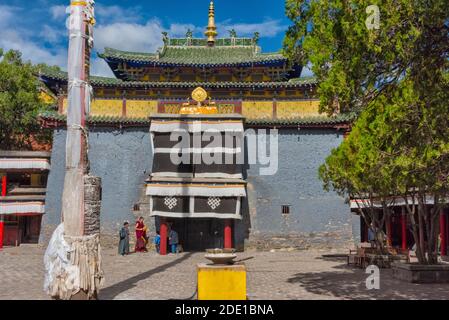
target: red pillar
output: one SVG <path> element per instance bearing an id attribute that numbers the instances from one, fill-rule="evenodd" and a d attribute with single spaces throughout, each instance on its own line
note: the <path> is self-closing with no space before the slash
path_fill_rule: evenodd
<path id="1" fill-rule="evenodd" d="M 448 216 L 449 215 L 445 214 L 445 218 L 446 234 L 446 246 L 447 248 L 449 237 L 449 225 Z M 447 213 L 447 210 L 444 211 Z"/>
<path id="2" fill-rule="evenodd" d="M 167 222 L 164 220 L 166 219 L 161 219 L 160 228 L 160 255 L 167 255 L 167 238 L 168 236 L 167 231 L 168 231 Z"/>
<path id="3" fill-rule="evenodd" d="M 2 184 L 1 195 L 2 197 L 6 196 L 7 192 L 7 178 L 6 174 L 2 176 Z"/>
<path id="4" fill-rule="evenodd" d="M 401 220 L 401 227 L 402 245 L 402 250 L 407 250 L 407 217 L 404 206 L 402 209 Z"/>
<path id="5" fill-rule="evenodd" d="M 4 228 L 4 224 L 3 217 L 4 216 L 0 215 L 0 249 L 4 248 L 3 247 L 3 240 Z"/>
<path id="6" fill-rule="evenodd" d="M 232 247 L 232 220 L 228 219 L 224 221 L 224 248 L 227 249 L 231 249 Z"/>
<path id="7" fill-rule="evenodd" d="M 441 256 L 446 256 L 447 254 L 446 232 L 446 221 L 445 217 L 444 210 L 441 210 L 440 215 L 440 236 L 441 240 L 440 245 Z"/>

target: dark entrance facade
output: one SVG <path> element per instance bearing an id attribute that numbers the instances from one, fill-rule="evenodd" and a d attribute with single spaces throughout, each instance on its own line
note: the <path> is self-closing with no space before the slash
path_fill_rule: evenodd
<path id="1" fill-rule="evenodd" d="M 160 233 L 161 239 L 160 254 L 167 254 L 167 241 L 170 229 L 177 232 L 179 241 L 178 246 L 185 251 L 201 251 L 218 248 L 233 249 L 233 230 L 234 220 L 242 220 L 241 207 L 242 200 L 246 195 L 246 182 L 242 176 L 242 166 L 236 157 L 242 157 L 243 143 L 243 116 L 234 114 L 198 114 L 181 114 L 177 115 L 161 114 L 152 115 L 150 131 L 153 139 L 154 155 L 152 172 L 147 182 L 146 193 L 149 197 L 151 216 L 156 218 L 157 229 Z M 172 132 L 182 132 L 186 138 L 182 146 L 171 136 Z M 221 159 L 211 163 L 205 162 L 203 156 L 211 153 Z M 213 134 L 214 147 L 203 142 L 210 141 L 210 136 L 204 140 L 204 136 Z M 184 158 L 181 162 L 173 161 L 173 154 L 180 155 Z M 200 108 L 195 105 L 192 109 Z"/>
<path id="2" fill-rule="evenodd" d="M 24 215 L 20 216 L 16 215 L 9 215 L 4 218 L 4 226 L 3 241 L 3 245 L 8 246 L 17 246 L 21 244 L 38 244 L 39 238 L 41 227 L 41 223 L 42 215 Z"/>
<path id="3" fill-rule="evenodd" d="M 193 218 L 192 219 L 184 218 L 172 218 L 167 220 L 168 225 L 178 233 L 180 249 L 184 251 L 204 251 L 207 249 L 220 248 L 224 247 L 224 224 L 223 220 L 202 218 L 197 219 Z M 157 231 L 161 231 L 159 227 Z"/>

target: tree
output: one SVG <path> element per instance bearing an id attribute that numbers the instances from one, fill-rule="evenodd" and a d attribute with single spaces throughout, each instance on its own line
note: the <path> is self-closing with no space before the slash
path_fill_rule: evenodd
<path id="1" fill-rule="evenodd" d="M 310 62 L 312 70 L 317 78 L 321 110 L 330 114 L 338 111 L 359 113 L 381 94 L 390 95 L 394 93 L 395 84 L 406 76 L 424 88 L 433 86 L 435 82 L 434 74 L 448 69 L 449 45 L 449 7 L 446 0 L 298 0 L 286 0 L 286 14 L 293 22 L 287 32 L 284 42 L 284 52 L 294 61 L 304 65 Z M 370 17 L 365 10 L 371 5 L 376 5 L 380 13 L 380 24 L 378 29 L 368 29 L 365 23 Z"/>
<path id="2" fill-rule="evenodd" d="M 320 169 L 320 175 L 326 190 L 333 189 L 342 195 L 358 199 L 367 199 L 365 205 L 359 206 L 359 212 L 368 224 L 373 224 L 382 251 L 381 231 L 386 218 L 391 214 L 392 199 L 403 199 L 407 213 L 412 226 L 413 237 L 417 246 L 417 256 L 420 263 L 432 264 L 437 262 L 437 242 L 439 231 L 439 214 L 441 209 L 447 206 L 447 200 L 449 196 L 449 128 L 446 124 L 449 105 L 442 101 L 449 99 L 447 91 L 436 97 L 439 88 L 418 93 L 410 81 L 402 81 L 396 88 L 394 97 L 387 98 L 383 95 L 361 113 L 349 136 L 338 148 L 334 149 Z M 375 201 L 382 204 L 382 211 L 376 210 Z M 434 206 L 426 205 L 430 199 Z"/>
<path id="3" fill-rule="evenodd" d="M 377 229 L 382 228 L 383 221 L 376 216 L 373 204 L 374 198 L 382 203 L 384 217 L 389 214 L 388 199 L 395 196 L 402 197 L 406 202 L 406 208 L 412 222 L 415 241 L 419 246 L 417 254 L 421 263 L 436 263 L 436 240 L 438 229 L 437 215 L 444 203 L 448 187 L 448 151 L 449 135 L 447 123 L 449 82 L 448 83 L 449 57 L 449 7 L 446 0 L 286 0 L 286 13 L 293 23 L 287 32 L 284 42 L 284 52 L 296 63 L 311 63 L 311 68 L 317 77 L 321 111 L 331 114 L 338 112 L 349 112 L 360 116 L 347 140 L 334 151 L 320 170 L 326 188 L 333 188 L 341 194 L 369 199 L 369 206 L 361 211 L 369 223 L 374 222 Z M 376 10 L 370 11 L 373 7 L 379 10 L 379 25 L 372 28 L 365 23 Z M 426 204 L 427 197 L 432 197 L 435 204 L 431 209 Z"/>
<path id="4" fill-rule="evenodd" d="M 33 140 L 43 143 L 50 142 L 50 133 L 40 128 L 38 121 L 38 114 L 42 111 L 49 109 L 49 105 L 45 104 L 40 97 L 39 87 L 41 86 L 36 76 L 38 67 L 22 60 L 20 52 L 11 50 L 2 55 L 4 51 L 0 50 L 0 84 L 0 149 L 8 150 L 15 149 L 31 149 Z"/>

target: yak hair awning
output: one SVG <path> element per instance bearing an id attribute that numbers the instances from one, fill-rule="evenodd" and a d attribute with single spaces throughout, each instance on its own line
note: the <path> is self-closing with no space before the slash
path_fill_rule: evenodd
<path id="1" fill-rule="evenodd" d="M 179 131 L 188 132 L 201 132 L 210 131 L 243 133 L 244 131 L 243 120 L 244 118 L 238 114 L 227 114 L 205 115 L 189 115 L 167 114 L 155 114 L 151 116 L 151 121 L 150 132 L 167 133 Z"/>
<path id="2" fill-rule="evenodd" d="M 39 170 L 46 171 L 50 170 L 50 163 L 48 159 L 30 158 L 0 158 L 0 171 L 5 170 Z"/>
<path id="3" fill-rule="evenodd" d="M 45 203 L 40 201 L 35 201 L 31 202 L 0 202 L 0 215 L 14 215 L 29 214 L 45 214 Z"/>
<path id="4" fill-rule="evenodd" d="M 163 183 L 152 183 L 147 185 L 146 190 L 146 194 L 150 196 L 202 196 L 209 197 L 213 196 L 224 197 L 246 197 L 246 190 L 244 184 L 215 184 L 217 185 L 210 184 L 185 184 Z"/>
<path id="5" fill-rule="evenodd" d="M 350 209 L 357 209 L 361 208 L 363 209 L 372 207 L 382 209 L 384 205 L 380 199 L 374 199 L 371 201 L 368 199 L 350 199 Z M 398 207 L 407 205 L 418 204 L 418 200 L 414 199 L 410 196 L 408 196 L 406 201 L 404 197 L 390 197 L 384 200 L 387 207 Z M 425 205 L 434 205 L 434 197 L 429 195 L 425 199 Z M 443 203 L 449 203 L 449 199 L 443 199 Z"/>

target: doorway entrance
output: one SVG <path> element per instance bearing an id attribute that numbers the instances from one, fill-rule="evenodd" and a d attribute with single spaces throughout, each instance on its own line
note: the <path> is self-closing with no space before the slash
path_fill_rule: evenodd
<path id="1" fill-rule="evenodd" d="M 184 251 L 205 251 L 206 249 L 223 248 L 224 244 L 224 221 L 220 219 L 203 218 L 205 219 L 197 218 L 181 218 L 179 219 L 167 219 L 167 223 L 172 223 L 172 228 L 178 232 L 180 244 Z"/>

